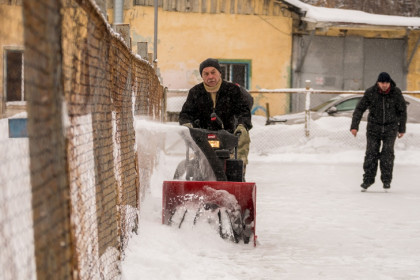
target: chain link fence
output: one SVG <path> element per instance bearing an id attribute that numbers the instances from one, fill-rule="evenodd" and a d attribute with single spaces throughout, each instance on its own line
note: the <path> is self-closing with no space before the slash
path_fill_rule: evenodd
<path id="1" fill-rule="evenodd" d="M 151 119 L 162 120 L 164 90 L 152 65 L 134 55 L 119 35 L 115 33 L 93 1 L 70 0 L 0 1 L 0 45 L 2 52 L 0 78 L 3 83 L 1 87 L 0 136 L 0 279 L 119 279 L 121 274 L 120 265 L 131 234 L 137 231 L 141 189 L 147 184 L 149 168 L 139 169 L 138 161 L 151 162 L 154 155 L 146 155 L 137 150 L 134 122 L 139 115 Z"/>

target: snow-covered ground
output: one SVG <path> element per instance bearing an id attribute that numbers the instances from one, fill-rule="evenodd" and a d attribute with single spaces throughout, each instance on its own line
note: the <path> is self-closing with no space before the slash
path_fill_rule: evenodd
<path id="1" fill-rule="evenodd" d="M 29 163 L 29 151 L 28 138 L 9 138 L 9 129 L 8 118 L 0 119 L 0 218 L 0 279 L 35 279 L 35 259 L 33 255 L 34 249 L 34 241 L 32 203 L 32 195 L 30 182 Z M 26 113 L 13 116 L 16 118 L 26 118 Z"/>
<path id="2" fill-rule="evenodd" d="M 221 239 L 217 233 L 196 228 L 178 229 L 161 224 L 162 204 L 162 181 L 171 179 L 177 162 L 183 157 L 178 154 L 161 153 L 158 164 L 153 175 L 150 189 L 142 200 L 139 233 L 130 240 L 122 266 L 124 279 L 151 279 L 155 280 L 183 279 L 236 279 L 241 280 L 270 279 L 420 279 L 420 193 L 420 147 L 397 144 L 394 177 L 391 190 L 387 193 L 383 192 L 378 173 L 377 182 L 365 193 L 360 192 L 364 149 L 353 145 L 344 145 L 334 137 L 313 138 L 311 142 L 316 144 L 306 143 L 300 149 L 295 143 L 278 149 L 276 153 L 261 153 L 251 150 L 247 172 L 247 182 L 257 182 L 257 216 L 256 220 L 257 246 L 237 244 Z M 146 128 L 174 135 L 175 125 L 159 125 L 155 124 Z M 410 125 L 407 137 L 417 137 L 420 132 L 420 125 Z M 250 138 L 258 139 L 257 133 L 265 129 L 257 119 Z M 322 119 L 313 124 L 318 127 L 331 128 L 332 120 Z M 284 132 L 293 127 L 278 125 L 269 129 Z M 136 127 L 146 127 L 144 122 Z M 348 138 L 354 137 L 348 132 Z"/>

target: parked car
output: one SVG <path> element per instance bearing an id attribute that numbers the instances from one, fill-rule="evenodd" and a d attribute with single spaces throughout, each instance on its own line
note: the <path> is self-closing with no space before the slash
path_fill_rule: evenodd
<path id="1" fill-rule="evenodd" d="M 322 117 L 352 117 L 354 110 L 363 95 L 353 94 L 342 94 L 329 99 L 329 100 L 310 109 L 310 115 L 312 120 L 316 120 Z M 412 123 L 420 123 L 420 99 L 409 95 L 403 94 L 407 104 L 407 111 L 408 117 L 407 122 Z M 285 124 L 299 124 L 305 122 L 305 112 L 300 112 L 296 113 L 286 114 L 271 117 L 267 119 L 267 125 L 276 123 Z M 368 111 L 364 113 L 362 120 L 367 120 Z"/>

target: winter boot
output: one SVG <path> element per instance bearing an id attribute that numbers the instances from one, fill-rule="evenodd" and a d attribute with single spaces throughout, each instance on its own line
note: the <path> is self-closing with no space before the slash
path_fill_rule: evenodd
<path id="1" fill-rule="evenodd" d="M 365 192 L 367 189 L 367 188 L 371 186 L 373 184 L 366 183 L 362 183 L 361 186 L 362 190 L 361 188 L 361 192 Z"/>

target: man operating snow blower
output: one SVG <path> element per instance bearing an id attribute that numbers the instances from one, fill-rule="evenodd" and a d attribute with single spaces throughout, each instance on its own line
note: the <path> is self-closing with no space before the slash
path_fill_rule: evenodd
<path id="1" fill-rule="evenodd" d="M 220 118 L 225 130 L 236 135 L 240 133 L 238 144 L 238 158 L 242 160 L 244 165 L 244 175 L 246 165 L 248 162 L 248 158 L 250 139 L 248 131 L 252 128 L 251 117 L 252 98 L 247 91 L 236 84 L 222 80 L 221 69 L 218 59 L 208 58 L 201 63 L 199 67 L 200 74 L 204 82 L 198 84 L 190 89 L 187 99 L 182 108 L 179 119 L 179 124 L 192 128 L 200 128 L 214 130 L 213 123 L 210 118 L 213 112 Z"/>
<path id="2" fill-rule="evenodd" d="M 256 187 L 255 183 L 245 181 L 244 177 L 245 165 L 247 161 L 250 140 L 248 130 L 252 128 L 251 117 L 252 97 L 240 86 L 223 80 L 221 74 L 221 67 L 216 59 L 209 58 L 200 64 L 200 73 L 204 82 L 193 87 L 190 91 L 181 112 L 179 121 L 181 125 L 188 127 L 188 131 L 179 131 L 187 146 L 185 160 L 181 161 L 176 168 L 173 181 L 163 181 L 163 202 L 162 223 L 180 228 L 199 227 L 205 225 L 211 225 L 212 230 L 216 230 L 223 239 L 227 239 L 235 242 L 247 244 L 251 241 L 256 246 L 255 222 L 256 218 Z"/>

